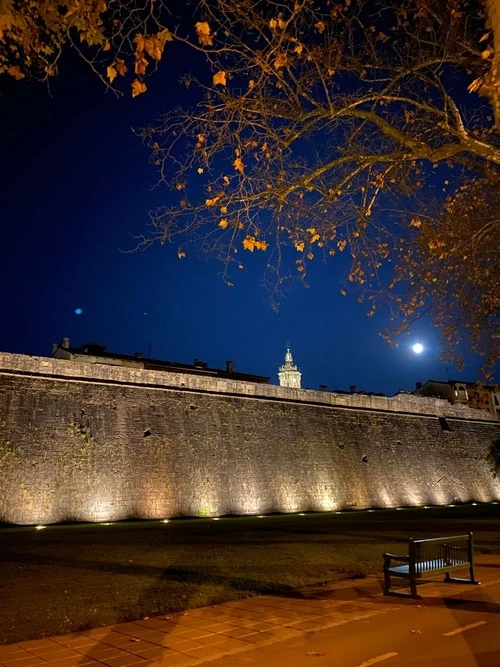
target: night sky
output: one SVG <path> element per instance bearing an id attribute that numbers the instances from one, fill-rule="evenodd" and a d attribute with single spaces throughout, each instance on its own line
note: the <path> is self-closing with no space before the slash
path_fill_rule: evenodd
<path id="1" fill-rule="evenodd" d="M 50 91 L 42 84 L 4 80 L 0 85 L 0 121 L 2 125 L 1 196 L 0 219 L 2 228 L 0 273 L 2 284 L 0 351 L 50 356 L 52 343 L 68 335 L 73 346 L 96 341 L 106 345 L 108 351 L 132 354 L 139 351 L 155 358 L 191 364 L 196 356 L 214 367 L 224 367 L 226 359 L 233 359 L 238 371 L 266 375 L 276 384 L 278 366 L 283 363 L 286 344 L 289 339 L 295 360 L 303 374 L 302 386 L 316 390 L 323 383 L 330 389 L 348 389 L 351 384 L 362 390 L 392 394 L 400 389 L 413 390 L 416 381 L 453 378 L 476 379 L 481 359 L 469 356 L 463 374 L 441 362 L 438 331 L 425 323 L 397 347 L 391 347 L 378 335 L 385 325 L 384 312 L 367 319 L 365 305 L 357 303 L 355 296 L 342 297 L 338 264 L 317 262 L 309 271 L 310 290 L 299 284 L 286 294 L 277 313 L 272 311 L 262 281 L 264 253 L 247 258 L 245 270 L 234 277 L 235 287 L 227 287 L 220 276 L 221 266 L 216 260 L 197 259 L 193 253 L 179 261 L 175 245 L 153 247 L 141 253 L 122 252 L 134 248 L 133 234 L 142 234 L 148 222 L 148 212 L 168 199 L 166 186 L 153 188 L 158 176 L 148 161 L 148 151 L 131 129 L 146 126 L 162 112 L 186 100 L 186 92 L 178 81 L 189 65 L 176 45 L 165 51 L 159 72 L 148 79 L 148 92 L 136 98 L 117 99 L 79 62 L 67 57 L 58 79 L 51 82 Z M 426 347 L 421 355 L 414 355 L 410 346 L 418 340 Z"/>

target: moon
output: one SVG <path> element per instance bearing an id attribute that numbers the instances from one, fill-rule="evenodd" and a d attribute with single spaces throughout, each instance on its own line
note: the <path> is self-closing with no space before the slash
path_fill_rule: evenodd
<path id="1" fill-rule="evenodd" d="M 413 349 L 414 353 L 419 354 L 423 352 L 424 348 L 422 344 L 420 343 L 416 343 L 412 346 L 412 351 Z"/>

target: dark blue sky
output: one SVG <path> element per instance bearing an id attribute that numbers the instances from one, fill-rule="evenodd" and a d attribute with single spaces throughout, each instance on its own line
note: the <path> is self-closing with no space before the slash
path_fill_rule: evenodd
<path id="1" fill-rule="evenodd" d="M 38 83 L 3 81 L 0 100 L 2 139 L 0 222 L 2 230 L 0 275 L 3 288 L 0 335 L 0 350 L 49 356 L 52 343 L 67 335 L 75 345 L 96 341 L 106 345 L 109 351 L 132 353 L 140 351 L 158 358 L 187 363 L 198 357 L 213 367 L 223 367 L 227 358 L 233 358 L 238 371 L 268 375 L 275 384 L 288 339 L 303 376 L 303 386 L 314 389 L 325 383 L 329 389 L 346 389 L 354 383 L 360 389 L 391 394 L 400 389 L 412 390 L 417 380 L 456 378 L 475 379 L 480 360 L 473 357 L 462 374 L 440 362 L 438 332 L 426 324 L 397 347 L 389 347 L 378 334 L 384 327 L 383 314 L 367 319 L 364 304 L 358 304 L 355 297 L 341 297 L 337 263 L 317 264 L 309 270 L 310 290 L 298 285 L 283 299 L 278 313 L 272 312 L 262 281 L 262 257 L 248 258 L 233 287 L 228 289 L 219 275 L 220 263 L 191 256 L 179 261 L 175 245 L 129 254 L 120 251 L 134 246 L 130 234 L 142 232 L 148 221 L 148 212 L 167 198 L 166 188 L 151 189 L 157 178 L 154 168 L 148 164 L 148 151 L 131 130 L 150 123 L 159 113 L 185 100 L 185 90 L 177 83 L 187 62 L 173 50 L 167 51 L 159 73 L 148 80 L 149 92 L 135 99 L 115 99 L 80 63 L 67 61 L 59 79 L 51 84 L 51 92 Z M 410 345 L 419 339 L 427 349 L 419 357 L 411 352 Z"/>

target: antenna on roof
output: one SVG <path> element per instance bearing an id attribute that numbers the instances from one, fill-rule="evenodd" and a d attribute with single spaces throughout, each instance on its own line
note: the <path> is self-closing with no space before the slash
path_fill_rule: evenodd
<path id="1" fill-rule="evenodd" d="M 152 355 L 153 343 L 151 339 L 148 344 L 147 351 L 147 356 L 150 360 Z"/>

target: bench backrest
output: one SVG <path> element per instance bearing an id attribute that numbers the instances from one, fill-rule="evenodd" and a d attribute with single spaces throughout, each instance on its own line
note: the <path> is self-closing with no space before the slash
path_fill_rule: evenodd
<path id="1" fill-rule="evenodd" d="M 472 556 L 472 534 L 467 534 L 442 538 L 438 538 L 417 540 L 410 540 L 410 547 L 409 551 L 410 559 L 414 561 L 415 565 L 415 572 L 418 573 L 435 570 L 449 566 L 460 565 L 470 563 Z"/>

